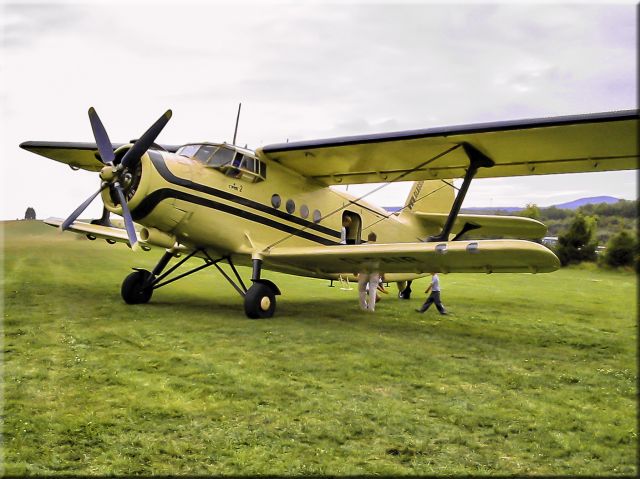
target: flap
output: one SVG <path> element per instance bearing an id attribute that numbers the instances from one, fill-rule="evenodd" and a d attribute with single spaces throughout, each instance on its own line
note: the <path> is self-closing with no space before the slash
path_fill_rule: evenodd
<path id="1" fill-rule="evenodd" d="M 549 272 L 557 270 L 560 266 L 559 260 L 550 250 L 539 244 L 522 240 L 478 240 L 435 243 L 422 243 L 370 244 L 285 248 L 276 248 L 264 254 L 263 259 L 266 265 L 303 268 L 319 275 L 330 273 L 354 273 L 368 271 L 377 271 L 383 273 L 413 273 L 420 274 L 434 272 Z"/>
<path id="2" fill-rule="evenodd" d="M 547 226 L 536 220 L 527 217 L 492 215 L 458 214 L 452 230 L 452 234 L 459 234 L 465 227 L 467 230 L 471 229 L 485 235 L 520 238 L 535 239 L 543 238 L 547 231 Z M 436 213 L 423 213 L 417 212 L 412 214 L 423 222 L 438 228 L 442 228 L 446 221 L 448 214 Z"/>
<path id="3" fill-rule="evenodd" d="M 479 169 L 476 178 L 481 178 L 636 169 L 638 162 L 638 110 L 527 120 L 489 123 L 336 138 L 268 145 L 256 151 L 261 158 L 277 162 L 307 177 L 313 178 L 327 185 L 456 178 L 463 177 L 469 161 L 461 145 L 466 142 L 494 161 L 494 166 Z"/>

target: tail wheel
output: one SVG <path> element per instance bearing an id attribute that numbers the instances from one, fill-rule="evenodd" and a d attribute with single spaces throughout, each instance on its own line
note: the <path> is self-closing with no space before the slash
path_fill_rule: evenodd
<path id="1" fill-rule="evenodd" d="M 256 281 L 248 290 L 244 298 L 244 305 L 246 316 L 252 319 L 268 318 L 273 316 L 276 308 L 276 300 L 275 293 L 270 286 Z"/>
<path id="2" fill-rule="evenodd" d="M 143 270 L 137 270 L 126 277 L 122 284 L 121 291 L 121 295 L 124 301 L 128 304 L 141 304 L 149 302 L 153 292 L 153 288 L 149 286 L 153 275 L 149 271 Z"/>

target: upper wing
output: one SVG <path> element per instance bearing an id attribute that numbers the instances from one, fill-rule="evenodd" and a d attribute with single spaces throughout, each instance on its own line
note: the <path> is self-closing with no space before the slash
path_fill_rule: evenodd
<path id="1" fill-rule="evenodd" d="M 100 159 L 100 156 L 96 144 L 88 142 L 60 142 L 38 141 L 27 141 L 20 144 L 21 148 L 51 159 L 67 164 L 73 168 L 99 172 L 104 166 Z M 166 150 L 175 152 L 179 147 L 171 145 L 160 145 L 160 147 Z M 112 145 L 115 150 L 125 144 L 120 143 Z"/>
<path id="2" fill-rule="evenodd" d="M 267 145 L 257 150 L 258 156 L 280 163 L 305 176 L 316 179 L 326 184 L 384 182 L 452 178 L 463 177 L 469 161 L 461 145 L 467 142 L 495 162 L 494 167 L 478 169 L 477 178 L 635 169 L 638 165 L 638 110 L 626 111 L 448 127 Z"/>
<path id="3" fill-rule="evenodd" d="M 547 272 L 558 270 L 560 263 L 556 256 L 548 249 L 540 244 L 521 240 L 480 240 L 434 243 L 419 243 L 371 244 L 307 247 L 276 248 L 262 256 L 265 265 L 276 268 L 304 270 L 315 273 L 321 277 L 326 274 L 337 273 L 354 273 L 366 271 L 376 271 L 384 273 L 475 272 Z"/>

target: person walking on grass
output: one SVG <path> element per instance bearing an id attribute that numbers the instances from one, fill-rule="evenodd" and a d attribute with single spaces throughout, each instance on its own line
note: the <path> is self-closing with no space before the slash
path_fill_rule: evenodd
<path id="1" fill-rule="evenodd" d="M 435 303 L 436 307 L 441 315 L 446 315 L 448 314 L 441 301 L 440 296 L 440 285 L 438 276 L 436 273 L 432 273 L 432 280 L 430 285 L 425 291 L 425 293 L 429 293 L 430 290 L 431 293 L 426 300 L 422 307 L 416 310 L 416 311 L 420 313 L 424 313 L 431 305 L 431 304 Z"/>
<path id="2" fill-rule="evenodd" d="M 380 281 L 380 273 L 376 272 L 362 272 L 358 274 L 358 280 L 359 302 L 361 309 L 365 311 L 374 312 L 375 309 L 377 288 Z M 368 236 L 367 243 L 374 243 L 377 239 L 377 235 L 372 231 Z"/>

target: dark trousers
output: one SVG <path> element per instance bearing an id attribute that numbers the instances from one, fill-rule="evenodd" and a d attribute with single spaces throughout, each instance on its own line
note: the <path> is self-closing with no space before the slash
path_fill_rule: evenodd
<path id="1" fill-rule="evenodd" d="M 440 291 L 431 292 L 431 293 L 425 302 L 420 309 L 421 313 L 425 311 L 431 306 L 431 304 L 435 303 L 436 307 L 441 314 L 445 314 L 446 311 L 440 299 Z"/>

